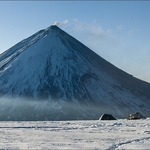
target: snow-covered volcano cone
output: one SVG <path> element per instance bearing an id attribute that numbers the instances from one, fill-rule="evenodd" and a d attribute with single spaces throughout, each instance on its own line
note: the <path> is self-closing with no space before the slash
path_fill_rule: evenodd
<path id="1" fill-rule="evenodd" d="M 107 108 L 114 110 L 119 113 L 125 109 L 136 110 L 142 107 L 150 114 L 150 109 L 148 106 L 150 103 L 150 84 L 135 78 L 119 69 L 114 66 L 99 56 L 91 50 L 71 36 L 56 26 L 50 26 L 50 27 L 40 31 L 28 38 L 20 42 L 0 55 L 0 95 L 5 96 L 22 97 L 26 98 L 55 100 L 78 103 L 102 106 L 100 107 L 107 106 Z"/>

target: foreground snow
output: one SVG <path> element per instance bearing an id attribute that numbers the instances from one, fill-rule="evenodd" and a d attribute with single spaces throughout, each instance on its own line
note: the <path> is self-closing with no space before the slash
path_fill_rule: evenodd
<path id="1" fill-rule="evenodd" d="M 0 122 L 0 149 L 59 149 L 148 149 L 150 146 L 150 118 L 143 120 L 126 120 L 104 121 L 97 120 L 79 121 L 59 121 L 27 122 Z"/>

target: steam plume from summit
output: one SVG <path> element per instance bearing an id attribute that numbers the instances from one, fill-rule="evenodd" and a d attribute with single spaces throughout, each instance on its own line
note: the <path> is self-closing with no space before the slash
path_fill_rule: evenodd
<path id="1" fill-rule="evenodd" d="M 67 18 L 64 22 L 59 22 L 55 21 L 53 25 L 60 26 L 66 25 L 68 22 Z"/>

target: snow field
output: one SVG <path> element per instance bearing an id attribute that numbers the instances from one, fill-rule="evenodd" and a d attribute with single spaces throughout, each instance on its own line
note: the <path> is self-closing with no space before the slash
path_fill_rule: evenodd
<path id="1" fill-rule="evenodd" d="M 143 120 L 125 120 L 123 119 L 111 121 L 90 120 L 86 121 L 41 121 L 19 122 L 0 122 L 0 149 L 91 149 L 95 150 L 98 149 L 149 149 L 150 145 L 150 118 Z"/>

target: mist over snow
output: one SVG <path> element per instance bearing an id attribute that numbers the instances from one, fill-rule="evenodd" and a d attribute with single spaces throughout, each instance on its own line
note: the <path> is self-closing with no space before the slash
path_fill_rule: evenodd
<path id="1" fill-rule="evenodd" d="M 33 99 L 13 98 L 1 98 L 0 101 L 0 121 L 43 121 L 50 120 L 54 121 L 61 120 L 80 120 L 85 119 L 90 120 L 95 119 L 99 119 L 99 116 L 104 112 L 105 108 L 103 107 L 97 107 L 95 106 L 82 104 L 78 105 L 71 102 L 58 101 L 50 100 L 37 100 Z M 110 112 L 112 112 L 112 110 L 107 111 Z"/>

